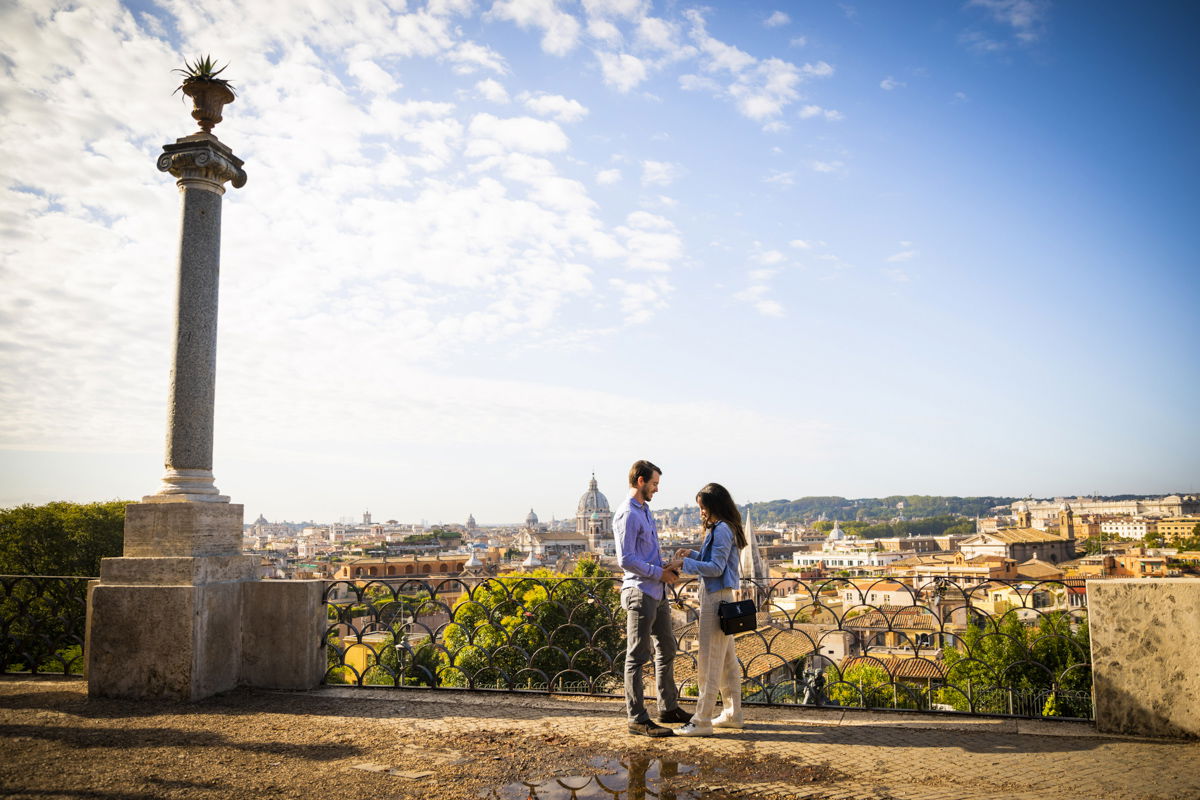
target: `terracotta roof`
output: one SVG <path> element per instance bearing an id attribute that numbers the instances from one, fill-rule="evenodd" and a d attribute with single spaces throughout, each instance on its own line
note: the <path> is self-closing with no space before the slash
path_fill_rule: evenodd
<path id="1" fill-rule="evenodd" d="M 815 635 L 804 629 L 792 629 L 772 624 L 734 636 L 737 656 L 745 669 L 747 678 L 758 678 L 784 665 L 799 660 L 818 648 L 819 634 Z M 674 661 L 674 676 L 679 685 L 696 680 L 696 664 L 681 651 Z M 643 669 L 648 682 L 653 682 L 652 663 L 648 663 Z M 804 626 L 824 631 L 837 630 L 830 627 Z"/>
<path id="2" fill-rule="evenodd" d="M 990 537 L 1008 543 L 1053 542 L 1066 541 L 1065 537 L 1032 528 L 1007 528 L 984 534 L 977 534 L 978 537 Z"/>
<path id="3" fill-rule="evenodd" d="M 928 609 L 919 607 L 880 606 L 879 610 L 873 611 L 845 620 L 843 626 L 849 629 L 869 628 L 892 629 L 917 629 L 935 631 L 941 627 Z"/>
<path id="4" fill-rule="evenodd" d="M 1019 577 L 1030 578 L 1060 577 L 1064 572 L 1058 566 L 1040 559 L 1031 559 L 1018 565 L 1017 569 Z"/>
<path id="5" fill-rule="evenodd" d="M 893 680 L 914 679 L 941 679 L 945 677 L 941 665 L 928 659 L 890 655 L 852 657 L 843 661 L 840 667 L 843 675 L 849 669 L 855 666 L 870 666 L 881 667 L 886 670 Z"/>
<path id="6" fill-rule="evenodd" d="M 852 579 L 849 583 L 859 590 L 880 591 L 887 591 L 910 590 L 909 586 L 894 580 L 889 580 L 885 578 L 874 578 L 870 579 Z M 884 565 L 884 570 L 891 565 Z"/>
<path id="7" fill-rule="evenodd" d="M 912 566 L 916 566 L 928 564 L 952 564 L 956 562 L 959 553 L 955 552 L 940 552 L 938 553 L 923 553 L 908 557 L 892 562 L 889 566 L 895 567 Z"/>

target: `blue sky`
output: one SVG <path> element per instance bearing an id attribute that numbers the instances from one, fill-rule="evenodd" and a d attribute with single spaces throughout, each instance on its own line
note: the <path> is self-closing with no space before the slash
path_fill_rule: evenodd
<path id="1" fill-rule="evenodd" d="M 1190 38 L 1196 15 L 1181 4 L 1059 3 L 1012 0 L 891 3 L 654 3 L 633 1 L 310 2 L 7 4 L 0 11 L 0 242 L 0 504 L 140 497 L 155 490 L 161 469 L 179 198 L 170 180 L 153 168 L 161 145 L 193 130 L 169 69 L 202 52 L 226 61 L 240 96 L 215 132 L 245 160 L 250 183 L 225 195 L 215 466 L 217 485 L 253 517 L 339 519 L 370 509 L 377 519 L 518 521 L 532 505 L 543 518 L 570 515 L 593 469 L 604 492 L 617 499 L 629 461 L 646 456 L 664 467 L 662 505 L 685 503 L 705 481 L 723 481 L 741 502 L 807 495 L 1144 493 L 1200 490 L 1200 427 L 1196 424 L 1198 91 Z"/>

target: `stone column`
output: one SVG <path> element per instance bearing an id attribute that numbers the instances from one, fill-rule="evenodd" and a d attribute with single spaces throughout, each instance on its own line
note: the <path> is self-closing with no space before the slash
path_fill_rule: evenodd
<path id="1" fill-rule="evenodd" d="M 197 133 L 165 146 L 157 168 L 176 177 L 181 194 L 181 231 L 178 260 L 178 285 L 173 362 L 169 389 L 165 473 L 160 490 L 144 502 L 228 502 L 229 498 L 220 494 L 213 482 L 212 465 L 221 220 L 221 205 L 226 181 L 238 189 L 247 182 L 242 161 L 210 133 Z"/>

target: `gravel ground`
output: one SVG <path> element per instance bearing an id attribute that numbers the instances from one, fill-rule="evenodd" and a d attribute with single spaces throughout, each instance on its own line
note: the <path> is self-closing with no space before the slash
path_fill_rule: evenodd
<path id="1" fill-rule="evenodd" d="M 823 766 L 797 765 L 775 757 L 749 754 L 712 769 L 682 764 L 671 746 L 639 737 L 605 735 L 590 741 L 578 733 L 593 714 L 602 713 L 610 727 L 621 706 L 613 703 L 555 703 L 577 722 L 565 733 L 534 696 L 490 695 L 461 697 L 465 714 L 443 717 L 453 698 L 391 693 L 386 702 L 330 696 L 239 690 L 193 704 L 88 699 L 82 680 L 0 679 L 0 795 L 17 798 L 218 798 L 255 796 L 289 798 L 422 798 L 426 800 L 530 796 L 520 782 L 540 783 L 568 776 L 616 775 L 601 780 L 608 786 L 627 786 L 623 772 L 647 773 L 651 795 L 718 798 L 724 793 L 695 788 L 713 777 L 724 783 L 786 774 L 791 781 L 829 781 L 837 774 Z M 608 798 L 593 781 L 591 789 Z M 559 796 L 542 790 L 538 797 Z"/>
<path id="2" fill-rule="evenodd" d="M 0 678 L 0 796 L 20 798 L 285 798 L 467 800 L 714 800 L 736 797 L 776 800 L 1191 800 L 1200 799 L 1200 742 L 1136 739 L 1099 734 L 1087 723 L 862 712 L 840 709 L 748 707 L 745 731 L 720 731 L 715 737 L 652 739 L 627 734 L 621 700 L 513 694 L 332 688 L 306 693 L 238 690 L 194 704 L 89 699 L 82 680 L 5 677 Z"/>

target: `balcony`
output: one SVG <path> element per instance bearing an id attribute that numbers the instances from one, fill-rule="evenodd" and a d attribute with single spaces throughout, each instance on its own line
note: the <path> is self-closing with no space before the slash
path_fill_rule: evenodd
<path id="1" fill-rule="evenodd" d="M 1186 711 L 1195 674 L 1170 677 L 1195 640 L 1186 625 L 1196 589 L 1190 581 L 1107 581 L 1095 590 L 1117 596 L 1086 604 L 1070 586 L 955 586 L 947 581 L 913 588 L 910 606 L 845 602 L 846 583 L 786 580 L 745 587 L 760 599 L 760 626 L 738 642 L 749 727 L 704 739 L 644 740 L 626 734 L 618 677 L 623 656 L 623 626 L 613 579 L 512 577 L 324 584 L 322 636 L 295 647 L 323 658 L 324 685 L 316 691 L 288 693 L 241 689 L 196 703 L 91 699 L 78 675 L 83 663 L 83 578 L 0 577 L 0 662 L 10 674 L 0 680 L 0 721 L 6 758 L 0 760 L 0 789 L 18 796 L 187 797 L 243 795 L 316 796 L 338 791 L 392 797 L 718 797 L 735 789 L 755 797 L 1045 797 L 1047 793 L 1104 798 L 1194 797 L 1200 788 L 1200 741 L 1136 739 L 1099 732 L 1092 715 L 1126 723 L 1113 708 L 1143 708 L 1160 730 L 1180 723 L 1170 707 L 1155 713 L 1151 693 L 1172 692 Z M 1114 627 L 1141 640 L 1145 659 L 1122 662 L 1126 683 L 1092 664 L 1111 665 L 1111 645 L 1084 637 Z M 690 592 L 680 586 L 675 610 L 681 647 L 676 676 L 685 697 L 691 692 Z M 1132 683 L 1148 687 L 1144 704 L 1112 705 Z M 301 633 L 277 630 L 285 644 Z M 1145 602 L 1146 591 L 1163 593 L 1156 603 Z"/>

